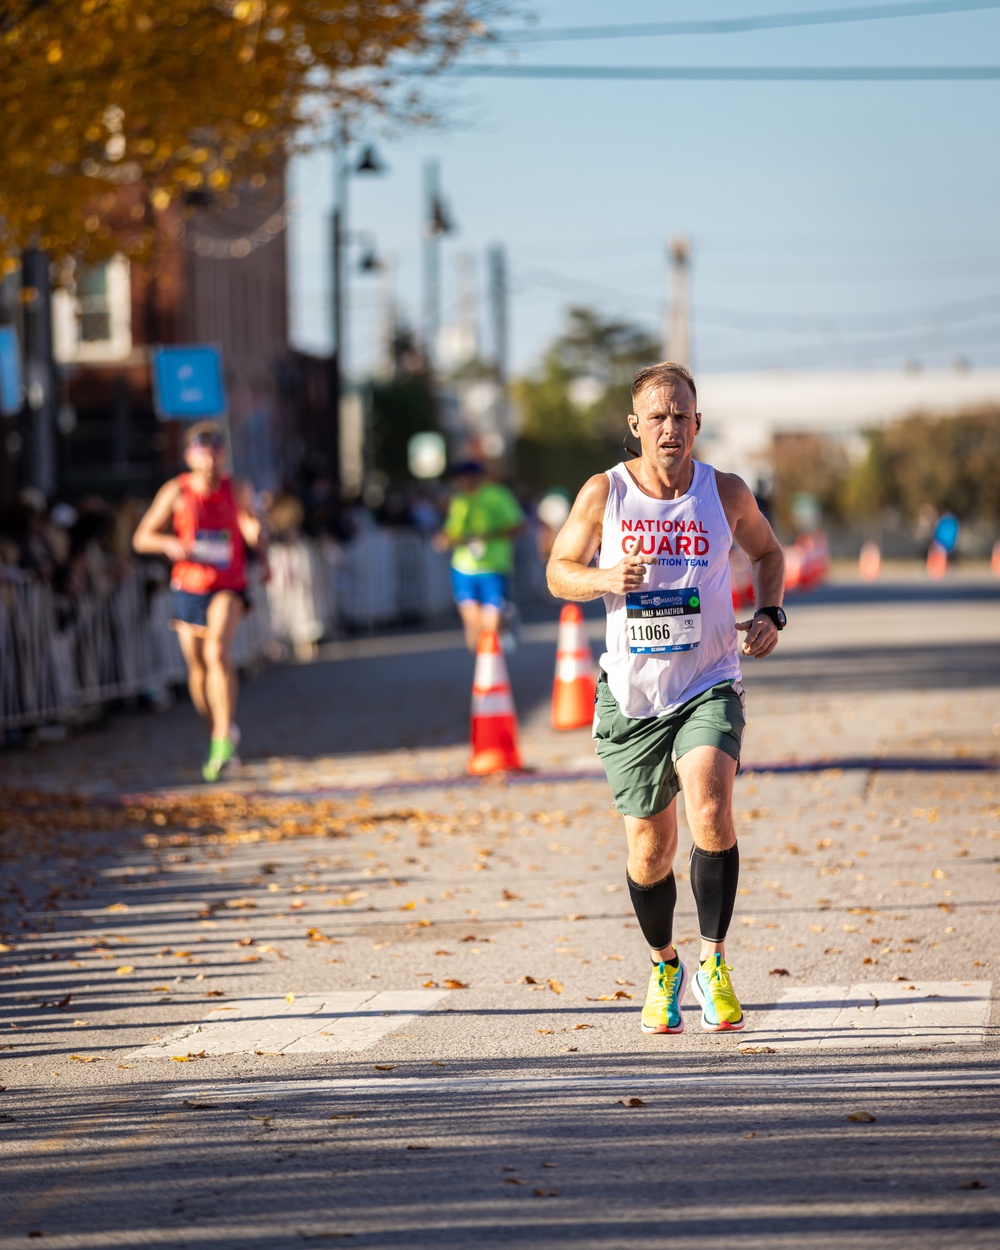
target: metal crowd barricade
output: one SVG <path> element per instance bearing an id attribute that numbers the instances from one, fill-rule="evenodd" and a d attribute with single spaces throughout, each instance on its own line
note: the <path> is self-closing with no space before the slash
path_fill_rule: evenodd
<path id="1" fill-rule="evenodd" d="M 186 670 L 175 632 L 169 627 L 169 590 L 150 579 L 148 566 L 138 565 L 108 591 L 61 599 L 48 585 L 26 578 L 0 583 L 0 732 L 68 722 L 89 706 L 141 695 L 162 702 L 168 687 L 185 683 Z M 234 646 L 234 660 L 242 668 L 291 653 L 302 659 L 314 653 L 317 642 L 347 630 L 368 630 L 400 623 L 439 619 L 453 612 L 448 555 L 434 551 L 428 537 L 413 530 L 371 528 L 342 548 L 330 540 L 275 543 L 270 554 L 272 577 L 266 587 L 252 577 L 249 592 L 253 606 L 240 627 Z M 520 580 L 521 590 L 533 591 L 540 571 L 528 567 Z"/>

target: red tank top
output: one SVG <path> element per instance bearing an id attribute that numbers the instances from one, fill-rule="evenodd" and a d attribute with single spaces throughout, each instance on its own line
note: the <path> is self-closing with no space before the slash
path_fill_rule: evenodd
<path id="1" fill-rule="evenodd" d="M 173 517 L 174 531 L 188 549 L 188 558 L 173 564 L 171 583 L 174 588 L 198 594 L 211 593 L 218 590 L 243 590 L 246 585 L 246 547 L 238 525 L 237 510 L 230 477 L 222 478 L 213 494 L 202 496 L 192 486 L 190 474 L 182 474 L 179 479 L 181 490 L 180 500 Z"/>

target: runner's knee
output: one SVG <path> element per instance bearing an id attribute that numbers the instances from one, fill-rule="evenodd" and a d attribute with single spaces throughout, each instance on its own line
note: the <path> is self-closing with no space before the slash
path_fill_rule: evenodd
<path id="1" fill-rule="evenodd" d="M 228 668 L 229 662 L 228 649 L 222 640 L 217 638 L 206 638 L 204 646 L 204 660 L 207 668 Z"/>

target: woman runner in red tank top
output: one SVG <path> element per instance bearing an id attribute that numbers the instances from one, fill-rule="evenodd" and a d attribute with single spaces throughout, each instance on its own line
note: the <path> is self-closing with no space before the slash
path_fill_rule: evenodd
<path id="1" fill-rule="evenodd" d="M 186 557 L 173 565 L 171 583 L 173 588 L 195 594 L 204 594 L 222 590 L 243 591 L 246 587 L 246 547 L 241 530 L 231 479 L 223 476 L 212 494 L 201 494 L 191 474 L 183 474 L 177 480 L 181 491 L 173 515 L 173 528 L 186 549 Z"/>
<path id="2" fill-rule="evenodd" d="M 172 561 L 171 589 L 172 599 L 171 617 L 188 670 L 188 683 L 193 703 L 209 725 L 211 736 L 209 754 L 201 773 L 206 780 L 216 781 L 226 766 L 236 762 L 239 731 L 233 720 L 239 690 L 231 652 L 238 626 L 250 603 L 247 591 L 247 546 L 263 555 L 263 535 L 252 505 L 252 491 L 248 483 L 236 483 L 222 472 L 226 441 L 219 425 L 204 421 L 187 431 L 185 457 L 189 471 L 166 482 L 137 528 L 132 544 L 138 553 L 163 555 Z"/>

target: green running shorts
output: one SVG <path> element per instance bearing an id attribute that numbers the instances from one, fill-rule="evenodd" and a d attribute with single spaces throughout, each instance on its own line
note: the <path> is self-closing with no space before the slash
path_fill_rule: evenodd
<path id="1" fill-rule="evenodd" d="M 739 762 L 745 723 L 745 704 L 743 692 L 728 681 L 717 684 L 667 715 L 635 720 L 623 715 L 602 671 L 597 687 L 595 727 L 596 751 L 603 764 L 614 795 L 616 810 L 623 815 L 645 819 L 667 808 L 681 788 L 675 765 L 677 759 L 697 746 L 717 747 Z"/>

